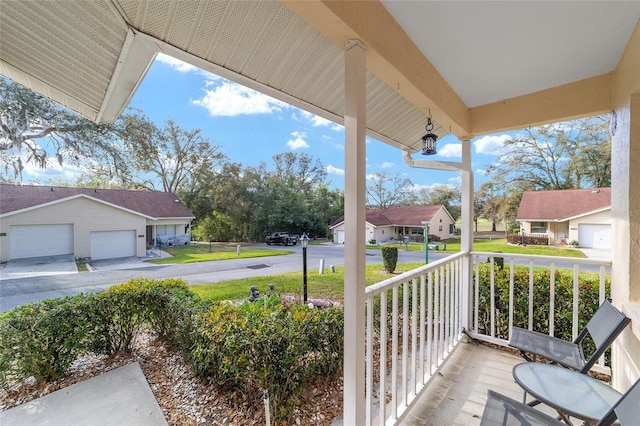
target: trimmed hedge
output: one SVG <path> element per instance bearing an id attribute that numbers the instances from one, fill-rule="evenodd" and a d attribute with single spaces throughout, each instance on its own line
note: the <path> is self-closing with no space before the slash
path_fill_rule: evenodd
<path id="1" fill-rule="evenodd" d="M 508 234 L 506 237 L 508 243 L 512 244 L 533 245 L 549 245 L 549 236 L 522 235 L 518 234 Z"/>
<path id="2" fill-rule="evenodd" d="M 573 278 L 573 271 L 567 272 L 557 268 L 555 272 L 555 283 L 554 336 L 572 342 Z M 550 290 L 551 277 L 548 269 L 534 270 L 533 280 L 534 284 L 533 297 L 533 330 L 546 334 L 549 332 Z M 495 287 L 494 293 L 495 313 L 495 334 L 497 338 L 508 339 L 508 329 L 510 269 L 496 268 L 494 273 Z M 579 314 L 578 329 L 582 330 L 600 305 L 599 296 L 599 275 L 582 272 L 579 279 Z M 513 308 L 514 314 L 513 325 L 528 329 L 529 283 L 529 267 L 515 267 L 514 272 Z M 490 265 L 481 264 L 479 270 L 479 326 L 486 334 L 490 333 L 491 306 L 490 289 Z M 584 348 L 586 357 L 594 350 L 593 342 L 587 342 Z M 605 282 L 606 294 L 610 294 L 610 279 Z"/>

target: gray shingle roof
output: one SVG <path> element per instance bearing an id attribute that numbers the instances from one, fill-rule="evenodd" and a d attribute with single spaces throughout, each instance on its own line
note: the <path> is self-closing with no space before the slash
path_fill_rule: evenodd
<path id="1" fill-rule="evenodd" d="M 530 221 L 534 220 L 547 221 L 553 221 L 564 220 L 611 207 L 611 188 L 601 188 L 599 189 L 577 189 L 545 191 L 528 191 L 523 193 L 516 219 Z"/>
<path id="2" fill-rule="evenodd" d="M 152 191 L 139 191 L 112 189 L 79 188 L 67 187 L 21 185 L 0 184 L 0 215 L 34 207 L 44 204 L 54 202 L 81 195 L 93 198 L 154 218 L 194 218 L 193 213 L 172 193 Z"/>

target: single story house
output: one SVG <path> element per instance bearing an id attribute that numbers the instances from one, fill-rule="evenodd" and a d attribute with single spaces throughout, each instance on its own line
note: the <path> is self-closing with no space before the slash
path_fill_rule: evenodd
<path id="1" fill-rule="evenodd" d="M 392 206 L 385 209 L 366 209 L 366 243 L 375 240 L 378 244 L 398 240 L 402 241 L 404 236 L 409 236 L 411 241 L 424 241 L 425 222 L 429 222 L 428 235 L 436 235 L 440 240 L 454 237 L 455 221 L 446 208 L 441 205 L 409 205 L 405 206 Z M 344 216 L 330 224 L 333 235 L 333 243 L 344 244 L 345 238 Z"/>
<path id="2" fill-rule="evenodd" d="M 134 256 L 145 257 L 147 245 L 152 245 L 159 241 L 165 244 L 182 244 L 190 241 L 190 225 L 195 216 L 174 194 L 164 192 L 20 185 L 0 184 L 0 261 L 5 262 L 13 259 L 72 254 L 77 258 L 103 259 Z"/>
<path id="3" fill-rule="evenodd" d="M 580 247 L 589 248 L 600 248 L 607 249 L 611 248 L 611 226 L 612 222 L 611 213 L 611 188 L 600 188 L 598 189 L 580 189 L 541 191 L 528 191 L 523 194 L 516 219 L 520 224 L 520 232 L 526 234 L 543 234 L 548 236 L 550 243 L 569 243 L 577 240 Z"/>

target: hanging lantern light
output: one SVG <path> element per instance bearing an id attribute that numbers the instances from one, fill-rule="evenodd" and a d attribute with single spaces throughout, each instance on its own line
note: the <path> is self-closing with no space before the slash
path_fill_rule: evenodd
<path id="1" fill-rule="evenodd" d="M 427 121 L 426 129 L 427 133 L 422 137 L 422 155 L 434 155 L 437 153 L 436 148 L 436 143 L 438 136 L 433 133 L 433 129 L 434 125 L 433 126 L 431 115 L 429 114 Z"/>

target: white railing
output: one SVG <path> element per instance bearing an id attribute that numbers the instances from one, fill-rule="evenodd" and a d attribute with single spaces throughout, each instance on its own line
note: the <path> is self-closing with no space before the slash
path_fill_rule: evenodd
<path id="1" fill-rule="evenodd" d="M 468 256 L 462 252 L 368 287 L 366 291 L 366 339 L 367 343 L 366 366 L 366 424 L 396 424 L 404 416 L 460 339 L 462 332 L 463 293 L 468 286 L 462 284 L 463 266 Z"/>
<path id="2" fill-rule="evenodd" d="M 611 267 L 611 261 L 574 258 L 477 252 L 456 254 L 368 287 L 366 291 L 366 424 L 391 425 L 399 423 L 451 353 L 465 330 L 471 337 L 507 347 L 511 330 L 514 324 L 536 330 L 535 318 L 543 317 L 550 335 L 554 335 L 558 310 L 555 306 L 568 305 L 566 297 L 571 297 L 571 313 L 570 326 L 574 340 L 579 332 L 579 315 L 580 289 L 597 293 L 600 302 L 608 296 L 606 287 Z M 548 279 L 547 295 L 536 294 L 534 284 L 542 279 Z M 508 274 L 508 288 L 498 284 L 497 273 Z M 599 371 L 608 372 L 603 357 L 596 366 Z M 535 297 L 543 297 L 545 302 L 535 307 Z M 525 308 L 515 297 L 526 298 Z M 497 258 L 502 258 L 503 268 L 497 268 Z M 585 283 L 585 278 L 594 283 L 595 290 Z M 464 324 L 465 310 L 469 313 L 468 324 Z M 527 324 L 521 324 L 524 310 Z M 463 277 L 472 277 L 464 282 Z"/>
<path id="3" fill-rule="evenodd" d="M 532 330 L 540 331 L 540 323 L 534 324 L 535 318 L 542 319 L 543 330 L 553 336 L 555 332 L 559 304 L 567 304 L 566 296 L 569 292 L 571 299 L 571 316 L 570 323 L 572 339 L 576 338 L 580 332 L 579 321 L 579 311 L 581 287 L 583 291 L 597 292 L 600 304 L 608 295 L 606 286 L 611 267 L 611 261 L 589 259 L 496 253 L 472 252 L 471 256 L 473 264 L 473 284 L 472 302 L 473 310 L 469 332 L 472 337 L 507 347 L 512 328 L 515 325 Z M 508 271 L 509 277 L 508 289 L 498 288 L 496 282 L 498 258 L 503 259 L 502 274 Z M 546 280 L 546 287 L 538 290 L 549 294 L 536 294 L 534 283 L 542 280 Z M 600 371 L 608 372 L 603 356 L 596 365 Z M 590 288 L 585 279 L 596 283 L 597 289 Z M 519 324 L 514 324 L 514 314 L 516 310 L 520 319 Z M 525 303 L 517 303 L 516 299 L 526 299 Z M 548 305 L 548 311 L 544 312 L 540 310 Z M 522 319 L 522 312 L 526 312 L 525 319 Z M 548 275 L 540 275 L 548 270 Z M 559 291 L 563 291 L 561 295 L 555 295 Z M 480 270 L 489 266 L 488 270 Z M 536 297 L 539 303 L 536 307 Z"/>

